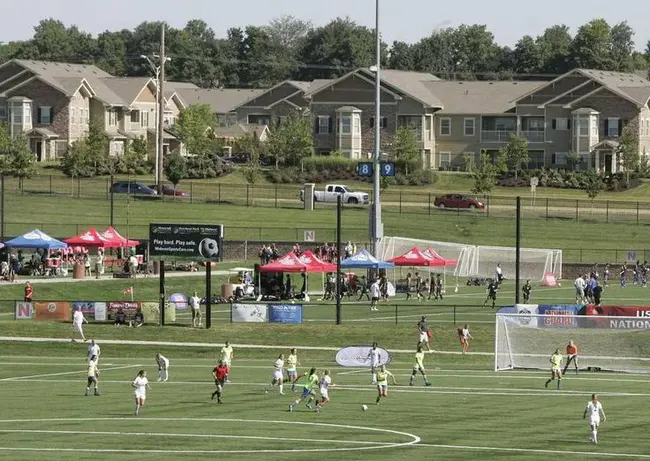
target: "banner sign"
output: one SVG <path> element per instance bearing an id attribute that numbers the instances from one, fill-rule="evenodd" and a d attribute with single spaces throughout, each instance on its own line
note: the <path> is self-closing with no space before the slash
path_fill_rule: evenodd
<path id="1" fill-rule="evenodd" d="M 150 224 L 149 233 L 149 251 L 152 258 L 164 259 L 169 258 L 180 258 L 188 260 L 220 260 L 223 235 L 223 225 L 217 225 L 197 224 L 193 225 L 183 224 Z"/>
<path id="2" fill-rule="evenodd" d="M 583 305 L 538 305 L 538 313 L 545 316 L 538 322 L 543 324 L 538 326 L 557 328 L 570 328 L 579 326 L 577 317 Z"/>
<path id="3" fill-rule="evenodd" d="M 606 319 L 604 318 L 595 320 L 594 326 L 600 328 L 625 329 L 650 329 L 650 306 L 600 306 L 588 305 L 584 307 L 583 314 L 589 317 L 629 317 L 624 319 Z M 636 317 L 637 319 L 631 318 Z"/>
<path id="4" fill-rule="evenodd" d="M 115 302 L 110 302 L 106 303 L 107 316 L 106 320 L 111 320 L 111 321 L 115 319 L 115 314 L 121 309 L 126 315 L 126 322 L 132 321 L 134 317 L 137 310 L 141 308 L 141 303 L 136 301 L 119 301 Z"/>
<path id="5" fill-rule="evenodd" d="M 94 305 L 94 320 L 98 322 L 103 322 L 107 321 L 107 306 L 105 302 L 95 302 Z"/>
<path id="6" fill-rule="evenodd" d="M 303 306 L 294 304 L 278 305 L 280 304 L 272 304 L 268 305 L 269 313 L 269 321 L 272 323 L 295 324 L 302 324 L 302 314 Z"/>
<path id="7" fill-rule="evenodd" d="M 81 311 L 88 320 L 93 320 L 95 316 L 95 307 L 93 302 L 85 301 L 74 301 L 72 304 L 72 308 L 73 312 L 77 310 L 81 310 Z"/>
<path id="8" fill-rule="evenodd" d="M 26 302 L 17 301 L 15 304 L 15 320 L 29 320 L 33 319 L 34 313 L 34 307 L 32 303 Z"/>
<path id="9" fill-rule="evenodd" d="M 340 366 L 347 367 L 366 367 L 370 368 L 371 364 L 370 357 L 371 346 L 348 346 L 338 351 L 336 355 L 336 361 Z M 392 358 L 391 354 L 385 349 L 379 347 L 377 348 L 380 352 L 380 357 L 379 366 L 388 364 L 391 362 Z"/>
<path id="10" fill-rule="evenodd" d="M 268 305 L 264 304 L 231 304 L 231 321 L 235 323 L 268 323 Z"/>
<path id="11" fill-rule="evenodd" d="M 35 319 L 39 321 L 69 321 L 71 317 L 71 306 L 69 302 L 44 302 L 34 302 Z"/>
<path id="12" fill-rule="evenodd" d="M 528 304 L 518 304 L 514 306 L 516 310 L 517 317 L 512 317 L 513 321 L 517 321 L 520 325 L 532 328 L 536 328 L 538 325 L 538 318 L 533 316 L 534 315 L 538 314 L 538 305 Z"/>

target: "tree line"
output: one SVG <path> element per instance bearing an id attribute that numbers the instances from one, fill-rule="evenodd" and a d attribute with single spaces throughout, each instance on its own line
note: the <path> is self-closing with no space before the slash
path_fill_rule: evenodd
<path id="1" fill-rule="evenodd" d="M 267 87 L 286 79 L 307 80 L 338 77 L 354 69 L 372 65 L 375 59 L 374 30 L 358 24 L 348 18 L 337 18 L 320 28 L 290 15 L 261 26 L 253 25 L 229 28 L 225 37 L 218 37 L 205 21 L 197 19 L 189 21 L 182 29 L 167 27 L 167 51 L 171 59 L 166 68 L 170 80 L 190 82 L 205 88 L 230 87 Z M 550 27 L 537 37 L 526 35 L 519 40 L 514 47 L 500 46 L 487 26 L 478 24 L 438 29 L 415 43 L 399 41 L 382 45 L 382 65 L 392 69 L 430 72 L 444 79 L 532 79 L 549 78 L 577 67 L 626 72 L 650 69 L 650 40 L 643 53 L 635 50 L 634 31 L 626 22 L 611 24 L 599 17 L 583 25 L 572 35 L 569 27 L 561 24 Z M 76 26 L 67 26 L 57 19 L 44 19 L 36 25 L 31 39 L 0 44 L 0 63 L 16 58 L 94 64 L 113 75 L 122 76 L 149 76 L 152 72 L 141 56 L 159 53 L 160 22 L 143 22 L 132 30 L 105 31 L 95 37 Z"/>

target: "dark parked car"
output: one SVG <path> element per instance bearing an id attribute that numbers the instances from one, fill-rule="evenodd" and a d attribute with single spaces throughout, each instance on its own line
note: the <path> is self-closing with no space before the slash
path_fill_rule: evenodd
<path id="1" fill-rule="evenodd" d="M 468 195 L 458 194 L 447 194 L 436 198 L 435 197 L 434 206 L 441 208 L 447 208 L 480 209 L 484 209 L 485 204 L 477 198 Z"/>
<path id="2" fill-rule="evenodd" d="M 175 189 L 171 186 L 167 185 L 163 185 L 162 190 L 162 194 L 165 196 L 188 197 L 191 195 L 187 192 L 177 189 Z M 157 186 L 155 185 L 148 186 L 155 191 L 157 191 Z"/>
<path id="3" fill-rule="evenodd" d="M 112 184 L 110 191 L 114 193 L 126 194 L 142 196 L 157 196 L 157 191 L 149 187 L 142 183 L 134 181 L 117 181 Z"/>

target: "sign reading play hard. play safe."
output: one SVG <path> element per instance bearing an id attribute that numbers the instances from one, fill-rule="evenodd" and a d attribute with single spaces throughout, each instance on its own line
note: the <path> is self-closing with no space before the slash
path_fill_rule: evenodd
<path id="1" fill-rule="evenodd" d="M 197 224 L 150 224 L 149 237 L 149 251 L 152 258 L 162 259 L 179 258 L 190 260 L 220 260 L 224 233 L 223 225 Z"/>

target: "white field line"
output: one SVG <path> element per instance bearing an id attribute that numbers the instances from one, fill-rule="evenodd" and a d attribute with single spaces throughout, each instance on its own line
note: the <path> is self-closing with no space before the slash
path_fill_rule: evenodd
<path id="1" fill-rule="evenodd" d="M 276 437 L 253 436 L 218 434 L 173 433 L 132 432 L 94 431 L 46 430 L 8 429 L 0 429 L 0 433 L 23 433 L 46 434 L 72 435 L 79 434 L 109 436 L 144 436 L 149 437 L 153 436 L 168 437 L 200 438 L 213 439 L 227 438 L 238 439 L 246 439 L 276 441 L 303 442 L 314 442 L 346 444 L 371 445 L 388 445 L 396 442 L 388 441 L 383 442 L 381 441 L 374 442 L 370 441 L 355 441 L 319 439 Z"/>
<path id="2" fill-rule="evenodd" d="M 546 455 L 572 455 L 587 456 L 590 458 L 596 458 L 600 457 L 607 458 L 627 458 L 650 459 L 650 455 L 646 454 L 619 453 L 609 452 L 574 451 L 564 450 L 536 449 L 496 447 L 472 446 L 419 443 L 410 446 L 416 447 L 445 449 L 454 450 L 479 451 L 511 452 L 512 453 L 526 453 Z"/>
<path id="3" fill-rule="evenodd" d="M 83 370 L 71 371 L 67 372 L 53 373 L 43 374 L 27 376 L 13 377 L 0 379 L 0 382 L 28 380 L 34 378 L 39 378 L 61 376 L 75 374 L 83 373 L 88 370 Z M 123 369 L 139 367 L 142 365 L 136 364 L 134 365 L 130 365 L 100 369 L 100 371 L 106 371 Z"/>
<path id="4" fill-rule="evenodd" d="M 531 397 L 531 393 L 544 397 L 564 397 L 591 396 L 594 391 L 573 391 L 532 388 L 503 388 L 481 387 L 443 387 L 435 386 L 427 387 L 421 386 L 415 387 L 400 385 L 393 385 L 389 387 L 389 393 L 424 394 L 440 394 L 482 396 L 488 395 L 509 396 L 520 396 Z M 164 383 L 155 382 L 151 384 L 157 386 L 168 386 L 173 385 L 214 387 L 214 383 L 207 381 L 168 381 Z M 333 391 L 343 390 L 357 392 L 377 392 L 375 385 L 345 385 L 337 384 Z M 597 395 L 611 397 L 649 397 L 650 393 L 602 392 Z M 23 383 L 27 382 L 60 383 L 75 383 L 79 380 L 54 379 L 21 379 L 12 381 Z M 230 382 L 226 386 L 258 387 L 260 392 L 268 386 L 268 382 L 260 383 L 246 383 Z M 115 384 L 126 385 L 130 384 L 131 380 L 102 380 L 101 384 Z"/>
<path id="5" fill-rule="evenodd" d="M 359 368 L 350 371 L 340 372 L 335 373 L 338 375 L 348 375 L 364 373 L 368 373 L 370 370 L 369 368 Z"/>

